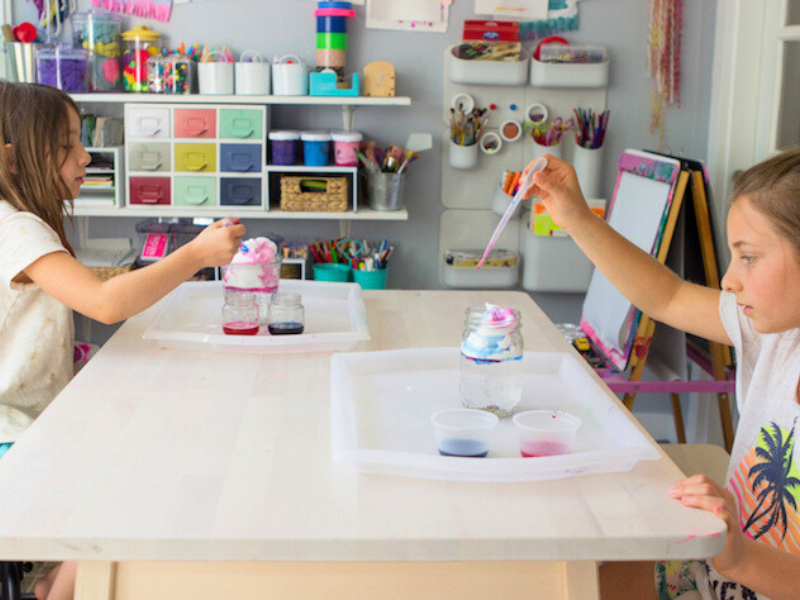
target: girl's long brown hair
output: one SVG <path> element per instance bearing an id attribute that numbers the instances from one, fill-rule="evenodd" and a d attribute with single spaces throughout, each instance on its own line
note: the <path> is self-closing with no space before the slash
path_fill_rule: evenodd
<path id="1" fill-rule="evenodd" d="M 0 80 L 0 136 L 3 142 L 0 146 L 0 197 L 20 210 L 31 212 L 39 217 L 55 230 L 64 246 L 74 255 L 65 233 L 64 216 L 71 217 L 72 198 L 60 175 L 59 152 L 69 136 L 69 111 L 74 110 L 80 117 L 80 112 L 74 101 L 65 93 L 55 88 L 37 84 L 12 83 Z"/>

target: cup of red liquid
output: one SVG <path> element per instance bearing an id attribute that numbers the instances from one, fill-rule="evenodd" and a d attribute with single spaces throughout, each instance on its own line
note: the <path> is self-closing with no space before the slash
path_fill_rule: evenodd
<path id="1" fill-rule="evenodd" d="M 567 454 L 571 453 L 575 445 L 577 432 L 581 424 L 580 419 L 569 413 L 557 410 L 530 410 L 517 413 L 513 418 L 513 422 L 517 431 L 521 455 L 525 457 L 540 457 Z"/>

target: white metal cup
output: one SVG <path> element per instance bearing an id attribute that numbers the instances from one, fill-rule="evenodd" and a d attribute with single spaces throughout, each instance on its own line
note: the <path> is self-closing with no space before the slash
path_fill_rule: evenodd
<path id="1" fill-rule="evenodd" d="M 235 75 L 235 91 L 237 95 L 269 95 L 271 84 L 271 65 L 263 60 L 259 53 L 252 51 L 247 51 L 242 54 L 239 62 L 235 63 L 234 67 Z M 252 56 L 252 62 L 245 62 L 244 59 L 249 56 Z"/>
<path id="2" fill-rule="evenodd" d="M 285 55 L 276 58 L 272 65 L 272 82 L 274 95 L 285 96 L 304 96 L 308 94 L 308 77 L 305 64 L 297 57 L 292 55 Z"/>
<path id="3" fill-rule="evenodd" d="M 451 139 L 449 142 L 449 163 L 452 168 L 463 170 L 468 170 L 473 169 L 477 166 L 478 158 L 478 143 L 464 146 L 457 143 Z"/>
<path id="4" fill-rule="evenodd" d="M 234 92 L 234 74 L 233 63 L 227 62 L 199 62 L 198 67 L 199 90 L 200 94 L 213 95 L 232 95 Z"/>

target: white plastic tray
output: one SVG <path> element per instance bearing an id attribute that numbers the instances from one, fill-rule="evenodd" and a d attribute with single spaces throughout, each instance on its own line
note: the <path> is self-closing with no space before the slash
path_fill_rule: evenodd
<path id="1" fill-rule="evenodd" d="M 157 340 L 162 347 L 223 352 L 254 353 L 285 352 L 308 352 L 352 349 L 360 341 L 370 339 L 365 308 L 360 288 L 357 284 L 286 280 L 280 280 L 280 290 L 300 293 L 305 312 L 305 329 L 303 334 L 271 336 L 262 326 L 263 333 L 253 336 L 226 335 L 222 331 L 221 313 L 224 302 L 224 294 L 221 282 L 188 282 L 181 285 L 164 300 L 159 313 L 143 335 L 145 339 Z"/>
<path id="2" fill-rule="evenodd" d="M 660 456 L 654 445 L 631 421 L 574 357 L 559 353 L 525 353 L 523 361 L 523 397 L 518 410 L 539 408 L 567 410 L 582 419 L 575 451 L 568 455 L 522 459 L 511 419 L 500 419 L 487 458 L 444 457 L 439 455 L 429 416 L 441 409 L 461 406 L 458 391 L 460 353 L 458 348 L 433 348 L 333 355 L 331 366 L 332 414 L 332 451 L 334 461 L 352 464 L 359 472 L 397 475 L 433 479 L 496 482 L 515 482 L 563 478 L 587 474 L 630 470 L 638 460 L 656 460 Z"/>

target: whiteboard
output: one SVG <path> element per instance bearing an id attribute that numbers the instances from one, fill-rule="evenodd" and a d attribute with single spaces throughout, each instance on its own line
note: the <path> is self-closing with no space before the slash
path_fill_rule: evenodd
<path id="1" fill-rule="evenodd" d="M 607 218 L 610 226 L 641 249 L 655 256 L 658 252 L 680 169 L 679 161 L 640 151 L 626 150 L 620 157 L 618 168 L 618 177 Z M 594 269 L 582 310 L 581 324 L 584 331 L 607 356 L 619 370 L 626 367 L 640 313 L 608 280 L 599 270 Z"/>

